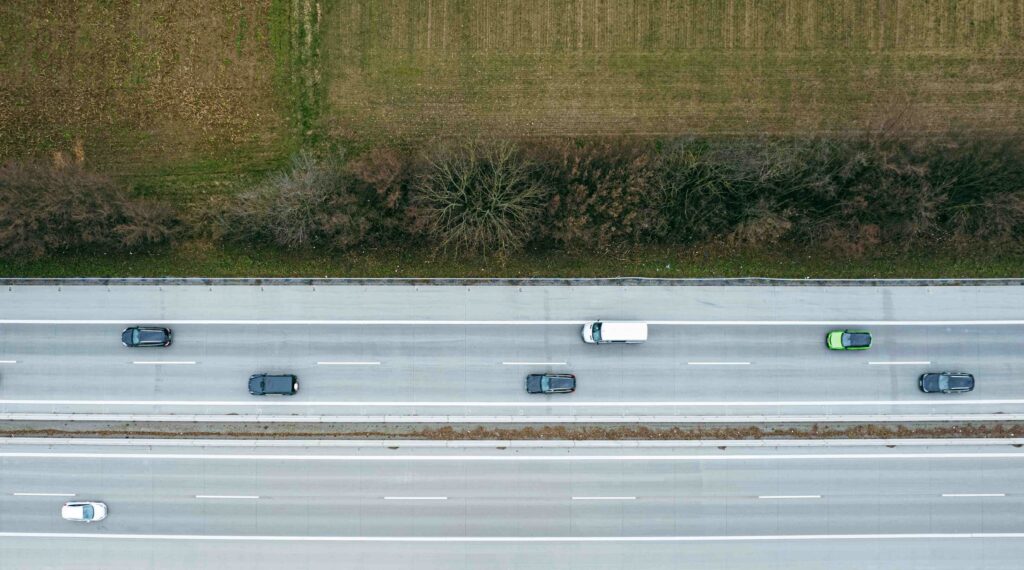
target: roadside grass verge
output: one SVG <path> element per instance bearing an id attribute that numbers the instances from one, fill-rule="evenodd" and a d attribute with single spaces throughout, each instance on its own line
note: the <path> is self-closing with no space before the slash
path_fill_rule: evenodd
<path id="1" fill-rule="evenodd" d="M 610 254 L 551 252 L 528 252 L 501 260 L 491 257 L 438 258 L 432 251 L 415 247 L 358 251 L 342 254 L 295 253 L 247 248 L 217 247 L 201 242 L 189 242 L 171 250 L 139 255 L 65 255 L 24 262 L 0 261 L 1 277 L 304 277 L 419 278 L 442 277 L 598 277 L 634 276 L 669 278 L 702 277 L 849 278 L 987 278 L 1024 276 L 1024 257 L 988 252 L 935 251 L 925 254 L 895 254 L 843 259 L 820 251 L 790 248 L 740 252 L 718 247 L 650 247 Z"/>

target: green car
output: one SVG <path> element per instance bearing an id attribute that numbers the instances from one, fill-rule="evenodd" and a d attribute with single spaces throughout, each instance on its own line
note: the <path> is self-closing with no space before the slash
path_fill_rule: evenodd
<path id="1" fill-rule="evenodd" d="M 872 340 L 871 334 L 867 331 L 841 330 L 835 330 L 828 333 L 826 337 L 826 346 L 832 350 L 866 350 L 871 346 Z"/>

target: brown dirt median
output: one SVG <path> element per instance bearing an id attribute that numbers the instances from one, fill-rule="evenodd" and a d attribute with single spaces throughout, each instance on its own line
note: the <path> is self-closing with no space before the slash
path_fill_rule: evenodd
<path id="1" fill-rule="evenodd" d="M 149 422 L 128 423 L 58 422 L 0 422 L 0 437 L 54 437 L 219 439 L 224 438 L 251 439 L 354 439 L 481 440 L 747 440 L 770 439 L 888 439 L 941 438 L 1007 438 L 1024 436 L 1024 422 L 984 422 L 964 423 L 930 422 L 884 425 L 858 424 L 793 424 L 789 425 L 747 424 L 706 425 L 702 424 L 669 424 L 654 426 L 642 426 L 622 424 L 534 425 L 490 424 L 443 425 L 439 424 L 276 424 L 239 423 L 223 424 L 188 424 Z"/>

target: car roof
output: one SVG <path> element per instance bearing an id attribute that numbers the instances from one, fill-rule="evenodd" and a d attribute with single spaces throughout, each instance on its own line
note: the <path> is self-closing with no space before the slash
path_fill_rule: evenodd
<path id="1" fill-rule="evenodd" d="M 644 322 L 605 321 L 601 323 L 601 337 L 604 339 L 613 339 L 646 340 L 648 335 L 648 324 Z"/>

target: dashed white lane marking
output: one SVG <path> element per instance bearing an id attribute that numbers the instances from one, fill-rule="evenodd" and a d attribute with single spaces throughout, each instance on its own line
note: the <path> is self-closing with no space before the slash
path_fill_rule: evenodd
<path id="1" fill-rule="evenodd" d="M 871 365 L 928 365 L 932 363 L 929 361 L 869 361 L 868 364 Z"/>
<path id="2" fill-rule="evenodd" d="M 379 365 L 382 363 L 379 361 L 318 361 L 316 365 L 332 366 L 330 365 L 347 366 L 370 366 Z"/>
<path id="3" fill-rule="evenodd" d="M 434 543 L 446 542 L 461 543 L 522 543 L 537 542 L 560 543 L 585 542 L 737 542 L 760 541 L 855 541 L 878 540 L 941 540 L 964 539 L 1024 539 L 1024 532 L 1008 533 L 981 532 L 969 533 L 844 534 L 768 535 L 720 535 L 610 536 L 305 536 L 283 535 L 217 535 L 169 534 L 83 533 L 27 532 L 0 532 L 0 538 L 64 538 L 104 540 L 166 540 L 189 541 L 263 541 L 286 542 L 407 542 Z"/>
<path id="4" fill-rule="evenodd" d="M 636 496 L 573 496 L 571 500 L 592 501 L 605 501 L 636 500 Z"/>
<path id="5" fill-rule="evenodd" d="M 192 365 L 196 364 L 196 361 L 134 361 L 131 363 L 138 365 Z"/>
<path id="6" fill-rule="evenodd" d="M 259 499 L 261 496 L 251 495 L 195 495 L 195 498 L 200 499 Z"/>
<path id="7" fill-rule="evenodd" d="M 1004 493 L 947 493 L 940 496 L 950 498 L 966 498 L 989 497 L 1004 497 L 1007 495 Z"/>
<path id="8" fill-rule="evenodd" d="M 50 497 L 72 497 L 77 496 L 73 493 L 44 493 L 22 492 L 16 492 L 11 494 L 14 496 L 27 496 Z"/>
<path id="9" fill-rule="evenodd" d="M 820 499 L 822 495 L 763 495 L 757 497 L 760 499 L 776 499 L 780 500 L 797 499 Z"/>
<path id="10" fill-rule="evenodd" d="M 403 500 L 418 501 L 441 501 L 448 500 L 448 497 L 444 496 L 386 496 L 382 498 L 385 500 L 390 500 L 399 501 Z"/>
<path id="11" fill-rule="evenodd" d="M 706 362 L 696 361 L 687 362 L 688 365 L 693 366 L 722 366 L 745 365 L 750 365 L 752 362 L 732 362 L 724 361 L 718 362 L 710 361 Z"/>
<path id="12" fill-rule="evenodd" d="M 15 364 L 19 361 L 13 360 L 0 360 L 0 364 Z"/>
<path id="13" fill-rule="evenodd" d="M 517 366 L 523 365 L 532 366 L 559 365 L 567 365 L 567 362 L 536 362 L 514 361 L 506 361 L 501 363 L 504 365 Z"/>

